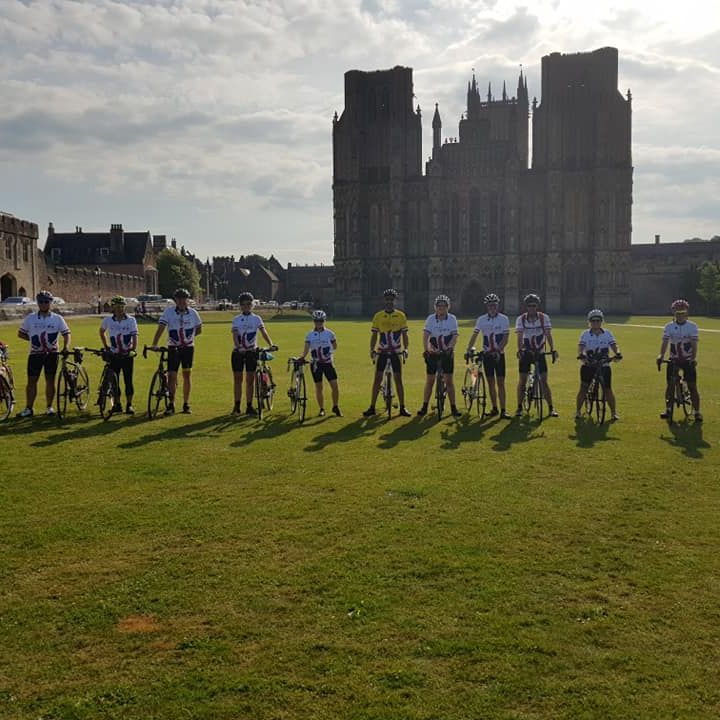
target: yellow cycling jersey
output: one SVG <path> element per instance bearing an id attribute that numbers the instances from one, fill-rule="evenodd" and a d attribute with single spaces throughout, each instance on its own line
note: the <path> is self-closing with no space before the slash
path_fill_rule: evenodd
<path id="1" fill-rule="evenodd" d="M 383 310 L 376 313 L 372 321 L 372 332 L 379 332 L 379 338 L 378 349 L 381 351 L 400 352 L 402 334 L 407 331 L 407 319 L 405 313 L 399 310 L 394 310 L 390 312 Z"/>

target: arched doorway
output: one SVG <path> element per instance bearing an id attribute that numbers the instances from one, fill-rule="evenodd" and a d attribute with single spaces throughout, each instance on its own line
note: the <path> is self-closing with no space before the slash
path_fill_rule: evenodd
<path id="1" fill-rule="evenodd" d="M 4 299 L 11 296 L 15 296 L 17 293 L 17 283 L 16 278 L 12 275 L 7 273 L 0 278 L 0 299 Z"/>

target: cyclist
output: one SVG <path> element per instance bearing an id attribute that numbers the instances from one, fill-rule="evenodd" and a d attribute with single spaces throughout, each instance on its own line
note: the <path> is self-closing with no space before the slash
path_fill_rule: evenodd
<path id="1" fill-rule="evenodd" d="M 125 414 L 131 415 L 135 413 L 132 403 L 134 392 L 133 378 L 134 362 L 134 353 L 137 347 L 138 337 L 138 328 L 135 318 L 125 313 L 126 301 L 124 297 L 116 295 L 110 301 L 112 311 L 111 315 L 103 319 L 99 332 L 100 338 L 104 349 L 110 353 L 110 367 L 118 377 L 118 394 L 114 401 L 112 413 L 122 413 L 122 406 L 120 402 L 119 377 L 122 371 L 126 400 Z"/>
<path id="2" fill-rule="evenodd" d="M 682 373 L 689 389 L 696 422 L 702 422 L 703 418 L 700 412 L 700 399 L 697 387 L 697 375 L 696 366 L 699 336 L 697 325 L 688 319 L 689 303 L 683 299 L 677 299 L 671 304 L 671 309 L 674 315 L 674 320 L 665 326 L 659 355 L 657 361 L 659 370 L 669 344 L 670 348 L 670 354 L 669 358 Z M 666 410 L 659 416 L 663 419 L 668 419 L 673 395 L 673 389 L 671 385 L 672 368 L 669 364 L 667 367 Z"/>
<path id="3" fill-rule="evenodd" d="M 18 338 L 30 341 L 30 353 L 28 358 L 27 373 L 26 406 L 17 416 L 21 418 L 33 417 L 33 405 L 36 397 L 38 380 L 44 370 L 46 389 L 47 416 L 55 415 L 53 404 L 55 393 L 55 378 L 58 362 L 58 336 L 62 335 L 63 343 L 62 351 L 66 352 L 71 340 L 70 331 L 63 317 L 51 311 L 50 307 L 53 297 L 51 293 L 43 290 L 37 294 L 38 311 L 25 317 L 18 332 Z"/>
<path id="4" fill-rule="evenodd" d="M 423 333 L 424 355 L 426 366 L 426 380 L 423 398 L 423 403 L 417 414 L 422 417 L 426 414 L 438 367 L 442 369 L 443 379 L 451 406 L 451 414 L 455 417 L 462 416 L 455 403 L 455 390 L 453 381 L 454 363 L 454 348 L 458 340 L 458 325 L 456 316 L 449 313 L 450 301 L 448 296 L 441 294 L 434 301 L 435 312 L 426 319 Z"/>
<path id="5" fill-rule="evenodd" d="M 470 359 L 475 350 L 474 343 L 479 333 L 483 334 L 483 368 L 487 379 L 492 408 L 489 414 L 493 416 L 498 415 L 498 395 L 500 404 L 500 415 L 503 419 L 512 417 L 506 412 L 505 378 L 506 368 L 504 351 L 509 339 L 509 319 L 505 314 L 499 313 L 500 298 L 494 293 L 490 293 L 484 299 L 487 311 L 485 315 L 478 317 L 474 331 L 469 341 L 465 355 L 466 360 Z"/>
<path id="6" fill-rule="evenodd" d="M 552 354 L 552 363 L 556 362 L 558 354 L 554 347 L 554 342 L 551 331 L 551 321 L 548 315 L 539 311 L 540 299 L 536 293 L 529 293 L 523 300 L 527 311 L 516 318 L 517 354 L 519 361 L 519 380 L 517 390 L 518 405 L 515 416 L 519 418 L 522 414 L 522 403 L 525 391 L 527 378 L 535 352 L 543 353 L 546 341 Z M 558 413 L 554 407 L 550 388 L 547 379 L 547 366 L 545 355 L 541 354 L 537 357 L 536 370 L 549 406 L 549 413 L 551 417 L 557 417 Z"/>
<path id="7" fill-rule="evenodd" d="M 322 310 L 315 310 L 312 314 L 315 329 L 307 333 L 303 352 L 300 358 L 304 360 L 309 352 L 312 359 L 311 370 L 315 386 L 316 396 L 319 407 L 319 416 L 325 417 L 322 376 L 326 377 L 331 387 L 332 395 L 332 412 L 339 417 L 343 416 L 338 404 L 339 398 L 339 390 L 336 371 L 333 362 L 333 354 L 337 348 L 337 342 L 335 334 L 325 327 L 326 313 Z"/>
<path id="8" fill-rule="evenodd" d="M 257 335 L 259 331 L 269 346 L 274 347 L 260 316 L 252 312 L 254 298 L 252 294 L 244 291 L 239 297 L 241 313 L 233 317 L 231 329 L 234 347 L 231 356 L 231 361 L 234 383 L 234 401 L 233 414 L 240 414 L 243 380 L 243 372 L 245 372 L 246 404 L 246 414 L 255 416 L 257 412 L 252 405 L 254 392 L 254 379 L 258 361 L 257 344 Z"/>
<path id="9" fill-rule="evenodd" d="M 375 405 L 382 381 L 383 372 L 388 358 L 391 364 L 398 395 L 398 399 L 400 407 L 399 414 L 406 417 L 410 417 L 410 413 L 405 406 L 400 356 L 401 352 L 407 357 L 409 345 L 407 318 L 405 313 L 395 308 L 398 292 L 390 287 L 383 292 L 384 306 L 383 310 L 377 312 L 373 317 L 370 340 L 370 353 L 371 359 L 376 360 L 376 368 L 371 393 L 371 404 L 363 414 L 366 418 L 376 414 Z"/>
<path id="10" fill-rule="evenodd" d="M 169 402 L 164 414 L 171 415 L 175 413 L 174 401 L 177 387 L 177 373 L 182 365 L 183 387 L 183 413 L 191 413 L 189 402 L 191 387 L 191 371 L 193 366 L 195 338 L 202 333 L 202 322 L 199 315 L 195 309 L 187 306 L 190 294 L 186 288 L 177 288 L 174 293 L 175 307 L 167 307 L 160 317 L 158 327 L 151 347 L 156 350 L 158 342 L 166 327 L 168 332 L 168 382 Z"/>
<path id="11" fill-rule="evenodd" d="M 578 347 L 578 358 L 583 361 L 580 370 L 580 387 L 576 401 L 576 411 L 575 420 L 582 419 L 581 410 L 587 391 L 588 385 L 592 380 L 595 372 L 590 363 L 594 361 L 601 361 L 609 357 L 609 350 L 613 351 L 615 357 L 620 360 L 622 357 L 613 334 L 602 327 L 604 315 L 601 309 L 592 309 L 586 317 L 590 327 L 581 334 Z M 605 396 L 611 411 L 611 420 L 616 422 L 619 418 L 616 412 L 616 402 L 614 394 L 611 388 L 611 378 L 612 374 L 610 365 L 604 365 L 602 368 Z"/>

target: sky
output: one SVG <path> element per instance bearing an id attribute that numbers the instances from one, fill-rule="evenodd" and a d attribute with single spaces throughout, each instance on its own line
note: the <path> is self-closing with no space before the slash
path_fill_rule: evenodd
<path id="1" fill-rule="evenodd" d="M 529 95 L 540 98 L 540 57 L 551 52 L 579 52 L 610 45 L 620 49 L 619 91 L 633 90 L 634 242 L 651 242 L 657 232 L 665 242 L 720 234 L 720 3 L 707 0 L 578 2 L 574 0 L 487 0 L 0 0 L 0 209 L 39 224 L 41 247 L 51 220 L 57 231 L 108 229 L 112 223 L 171 237 L 201 257 L 248 253 L 273 254 L 284 263 L 332 263 L 332 115 L 343 111 L 343 73 L 349 69 L 372 70 L 404 65 L 414 68 L 414 92 L 423 112 L 424 156 L 431 152 L 434 102 L 440 103 L 444 136 L 455 137 L 473 67 L 481 88 L 491 82 L 499 95 L 504 80 L 514 93 L 520 64 L 528 76 Z"/>

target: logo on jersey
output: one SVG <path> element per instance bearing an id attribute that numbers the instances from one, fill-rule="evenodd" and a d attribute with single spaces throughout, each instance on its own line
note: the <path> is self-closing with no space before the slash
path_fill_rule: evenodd
<path id="1" fill-rule="evenodd" d="M 49 332 L 43 331 L 36 335 L 31 335 L 31 347 L 42 352 L 52 352 L 57 350 L 57 341 L 59 333 L 57 332 Z"/>

